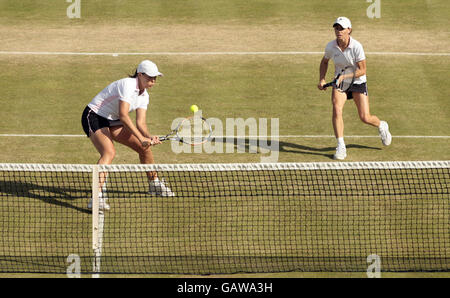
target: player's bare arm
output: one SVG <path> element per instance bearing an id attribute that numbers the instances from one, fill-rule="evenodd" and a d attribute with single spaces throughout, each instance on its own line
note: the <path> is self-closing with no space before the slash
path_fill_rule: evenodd
<path id="1" fill-rule="evenodd" d="M 136 112 L 136 126 L 143 136 L 152 140 L 152 145 L 160 144 L 159 137 L 157 136 L 152 136 L 150 135 L 146 121 L 146 116 L 147 110 L 145 109 L 137 109 Z"/>
<path id="2" fill-rule="evenodd" d="M 327 88 L 323 88 L 323 85 L 327 84 L 326 83 L 325 79 L 328 67 L 328 65 L 329 59 L 323 57 L 320 64 L 319 71 L 319 80 L 318 89 L 320 90 L 324 90 Z"/>
<path id="3" fill-rule="evenodd" d="M 362 60 L 362 61 L 357 62 L 357 68 L 355 72 L 355 78 L 357 78 L 365 75 L 366 73 L 366 60 Z"/>
<path id="4" fill-rule="evenodd" d="M 121 121 L 125 127 L 127 129 L 134 135 L 135 135 L 144 147 L 146 147 L 150 145 L 152 140 L 149 138 L 143 135 L 139 129 L 134 125 L 129 115 L 129 110 L 130 104 L 124 101 L 120 101 L 119 104 L 119 116 Z"/>

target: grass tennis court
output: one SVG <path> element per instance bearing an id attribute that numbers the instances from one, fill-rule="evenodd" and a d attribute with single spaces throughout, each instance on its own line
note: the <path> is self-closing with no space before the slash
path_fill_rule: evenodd
<path id="1" fill-rule="evenodd" d="M 393 135 L 392 146 L 383 147 L 375 129 L 361 123 L 353 102 L 349 101 L 344 108 L 345 131 L 348 154 L 347 161 L 450 160 L 450 111 L 448 75 L 450 71 L 450 43 L 448 36 L 450 3 L 446 0 L 381 2 L 381 19 L 369 19 L 365 11 L 370 4 L 363 0 L 345 1 L 341 7 L 336 1 L 313 2 L 288 0 L 274 1 L 187 0 L 167 1 L 81 1 L 81 19 L 69 19 L 65 11 L 70 4 L 63 1 L 0 0 L 0 56 L 2 87 L 0 121 L 0 163 L 72 163 L 91 164 L 97 161 L 98 155 L 89 140 L 82 136 L 80 117 L 85 106 L 106 84 L 131 74 L 142 59 L 155 61 L 164 75 L 150 93 L 148 123 L 151 134 L 166 134 L 174 118 L 187 116 L 190 104 L 198 104 L 205 117 L 219 118 L 225 123 L 226 118 L 279 118 L 279 162 L 330 162 L 335 149 L 335 140 L 332 136 L 330 93 L 317 90 L 319 63 L 326 43 L 334 38 L 331 23 L 337 16 L 345 15 L 352 20 L 354 31 L 352 36 L 363 44 L 366 51 L 371 112 L 388 121 Z M 237 152 L 237 144 L 233 153 L 174 153 L 168 142 L 153 149 L 157 163 L 214 163 L 259 162 L 267 154 L 258 147 L 258 153 L 249 153 L 251 137 L 246 136 L 244 153 Z M 137 154 L 118 144 L 115 164 L 138 163 Z M 10 53 L 12 52 L 74 52 L 74 55 Z M 76 55 L 76 53 L 116 53 L 120 55 Z M 217 55 L 185 54 L 196 52 L 225 52 Z M 153 55 L 123 55 L 119 53 L 157 53 Z M 272 276 L 294 277 L 296 273 L 277 274 Z M 6 135 L 24 135 L 55 135 L 50 137 Z M 279 52 L 268 54 L 249 54 L 252 52 Z M 427 53 L 427 55 L 412 55 L 406 53 Z M 286 55 L 288 51 L 305 52 Z"/>

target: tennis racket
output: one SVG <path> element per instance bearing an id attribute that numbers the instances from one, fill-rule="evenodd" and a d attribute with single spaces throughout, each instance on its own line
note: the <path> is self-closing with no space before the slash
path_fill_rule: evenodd
<path id="1" fill-rule="evenodd" d="M 205 118 L 198 116 L 194 115 L 186 118 L 181 121 L 175 129 L 168 134 L 164 136 L 159 137 L 159 141 L 164 141 L 168 140 L 177 141 L 194 146 L 199 145 L 211 140 L 212 132 L 212 128 Z"/>
<path id="2" fill-rule="evenodd" d="M 344 92 L 348 91 L 353 84 L 355 79 L 355 70 L 353 66 L 348 66 L 346 67 L 340 71 L 333 81 L 324 85 L 323 88 L 329 87 L 331 86 L 335 87 L 338 91 L 343 92 Z"/>

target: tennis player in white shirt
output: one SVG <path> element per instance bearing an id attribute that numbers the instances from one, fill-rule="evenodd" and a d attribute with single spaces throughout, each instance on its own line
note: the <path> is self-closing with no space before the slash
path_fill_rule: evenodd
<path id="1" fill-rule="evenodd" d="M 138 66 L 134 75 L 129 77 L 118 80 L 110 84 L 94 97 L 85 109 L 82 115 L 82 124 L 84 131 L 100 154 L 99 164 L 111 164 L 116 153 L 113 141 L 127 146 L 136 151 L 142 164 L 153 164 L 154 160 L 150 146 L 162 143 L 157 136 L 151 136 L 148 130 L 146 122 L 146 115 L 149 98 L 147 90 L 154 86 L 158 77 L 164 75 L 158 69 L 155 63 L 145 59 Z M 149 193 L 164 196 L 174 196 L 173 192 L 163 182 L 159 180 L 155 172 L 148 172 L 149 186 Z M 109 206 L 106 201 L 105 188 L 106 175 L 101 175 L 100 180 L 102 187 L 100 191 L 100 208 L 108 210 Z M 129 115 L 131 111 L 136 111 L 136 124 L 134 124 Z"/>
<path id="2" fill-rule="evenodd" d="M 326 84 L 325 77 L 327 72 L 329 60 L 332 59 L 335 65 L 335 76 L 343 68 L 350 65 L 356 68 L 355 79 L 353 86 L 345 93 L 339 91 L 334 87 L 332 93 L 333 115 L 332 119 L 334 131 L 338 144 L 334 155 L 334 159 L 344 160 L 347 157 L 344 139 L 343 107 L 347 99 L 353 99 L 357 107 L 360 119 L 364 123 L 377 127 L 382 141 L 383 145 L 390 145 L 392 139 L 387 121 L 381 121 L 377 116 L 370 114 L 369 105 L 369 100 L 366 82 L 366 59 L 362 45 L 350 36 L 352 31 L 351 21 L 345 17 L 338 17 L 333 24 L 336 39 L 328 43 L 325 49 L 325 53 L 320 64 L 320 74 L 318 88 L 325 91 L 324 85 Z"/>

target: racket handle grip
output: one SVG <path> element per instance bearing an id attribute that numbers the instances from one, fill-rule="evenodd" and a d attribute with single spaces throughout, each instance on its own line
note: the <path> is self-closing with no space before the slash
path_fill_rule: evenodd
<path id="1" fill-rule="evenodd" d="M 324 88 L 329 87 L 333 85 L 333 83 L 328 83 L 322 86 L 322 88 Z"/>
<path id="2" fill-rule="evenodd" d="M 159 137 L 160 142 L 161 141 L 164 141 L 168 139 L 167 137 Z"/>

